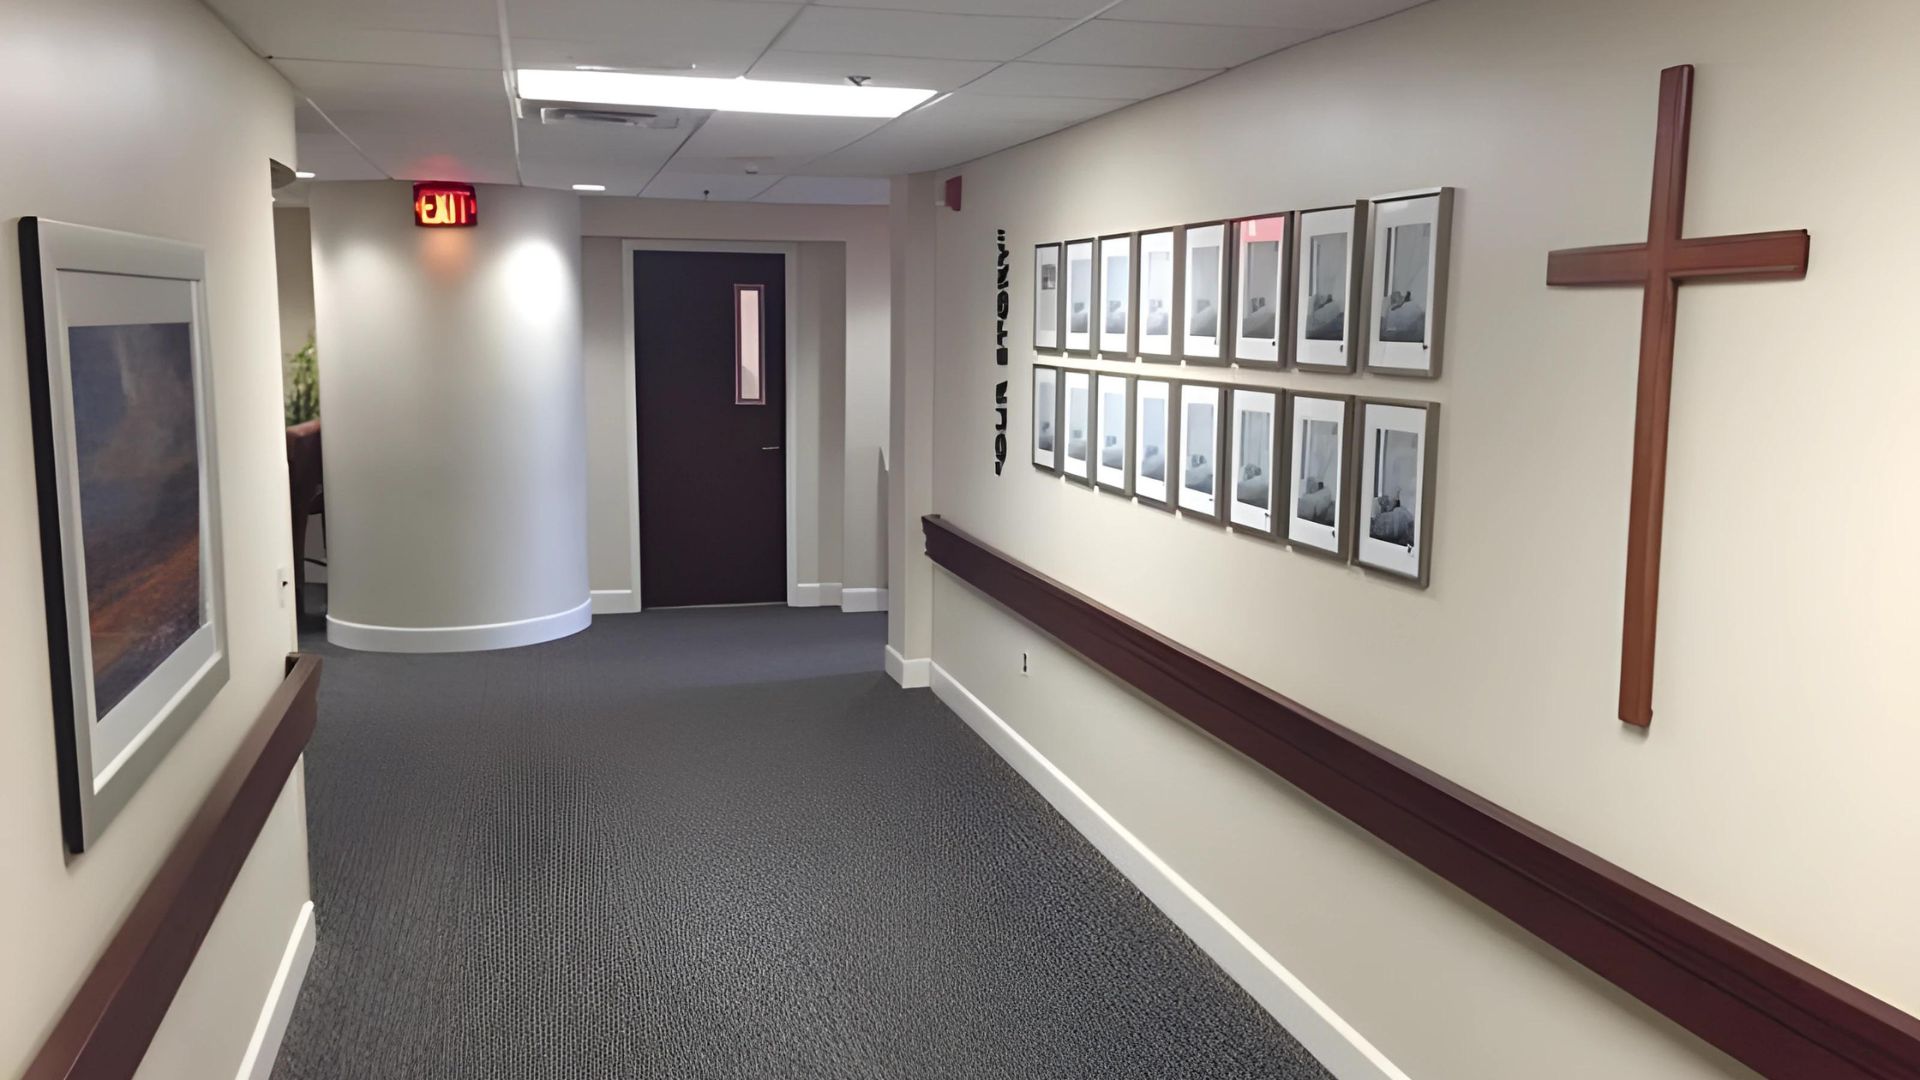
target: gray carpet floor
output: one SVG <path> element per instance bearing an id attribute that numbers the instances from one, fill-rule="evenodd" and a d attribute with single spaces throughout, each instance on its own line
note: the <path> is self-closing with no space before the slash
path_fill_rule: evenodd
<path id="1" fill-rule="evenodd" d="M 597 618 L 590 632 L 539 647 L 453 656 L 387 656 L 305 644 L 325 656 L 321 723 L 306 760 L 318 947 L 274 1072 L 275 1080 L 587 1080 L 1191 1080 L 1327 1078 L 1328 1074 L 928 691 L 901 692 L 879 669 L 884 616 L 752 607 Z"/>

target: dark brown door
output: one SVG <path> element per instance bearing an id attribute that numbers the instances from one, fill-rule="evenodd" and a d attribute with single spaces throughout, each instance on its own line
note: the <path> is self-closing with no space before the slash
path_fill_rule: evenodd
<path id="1" fill-rule="evenodd" d="M 778 254 L 667 252 L 636 252 L 634 272 L 642 601 L 646 607 L 782 602 L 786 599 L 784 376 L 784 259 Z M 736 404 L 736 285 L 761 285 L 764 290 L 762 380 L 764 404 Z"/>

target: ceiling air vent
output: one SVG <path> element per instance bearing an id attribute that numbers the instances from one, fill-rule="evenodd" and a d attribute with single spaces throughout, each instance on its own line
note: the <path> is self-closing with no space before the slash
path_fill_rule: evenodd
<path id="1" fill-rule="evenodd" d="M 681 117 L 678 113 L 606 108 L 544 106 L 539 109 L 541 124 L 552 124 L 573 122 L 659 129 L 673 129 L 680 126 Z"/>

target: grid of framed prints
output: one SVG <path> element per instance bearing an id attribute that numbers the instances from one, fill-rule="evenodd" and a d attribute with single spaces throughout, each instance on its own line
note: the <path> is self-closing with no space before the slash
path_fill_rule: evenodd
<path id="1" fill-rule="evenodd" d="M 1290 365 L 1309 371 L 1438 378 L 1444 338 L 1453 188 L 1438 187 L 1388 195 L 1349 204 L 1035 245 L 1033 280 L 1033 345 L 1039 351 L 1098 358 L 1279 369 Z"/>

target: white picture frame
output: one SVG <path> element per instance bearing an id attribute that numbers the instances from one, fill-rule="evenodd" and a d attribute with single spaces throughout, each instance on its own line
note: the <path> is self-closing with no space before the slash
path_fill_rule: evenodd
<path id="1" fill-rule="evenodd" d="M 1061 347 L 1061 318 L 1062 314 L 1061 271 L 1062 245 L 1056 242 L 1036 245 L 1034 249 L 1032 291 L 1032 343 L 1035 350 L 1050 352 L 1059 351 Z"/>
<path id="2" fill-rule="evenodd" d="M 1227 489 L 1222 493 L 1227 500 L 1227 522 L 1233 529 L 1267 538 L 1273 537 L 1280 422 L 1282 415 L 1283 391 L 1238 385 L 1232 389 L 1230 399 L 1231 424 L 1227 458 L 1229 465 Z"/>
<path id="3" fill-rule="evenodd" d="M 1223 340 L 1228 333 L 1231 308 L 1231 291 L 1228 270 L 1228 235 L 1225 221 L 1185 226 L 1180 232 L 1180 264 L 1183 276 L 1180 309 L 1180 353 L 1188 362 L 1219 363 L 1224 362 Z"/>
<path id="4" fill-rule="evenodd" d="M 1221 467 L 1224 433 L 1225 388 L 1213 384 L 1182 382 L 1178 384 L 1178 444 L 1181 448 L 1177 472 L 1177 505 L 1184 514 L 1215 522 L 1222 521 L 1224 500 L 1220 497 L 1219 484 L 1224 471 Z"/>
<path id="5" fill-rule="evenodd" d="M 204 250 L 184 243 L 26 217 L 19 225 L 42 542 L 63 829 L 68 848 L 77 855 L 91 846 L 230 679 L 214 393 Z"/>
<path id="6" fill-rule="evenodd" d="M 1283 366 L 1290 329 L 1293 216 L 1285 212 L 1237 220 L 1232 223 L 1233 254 L 1233 329 L 1231 358 L 1237 363 L 1273 367 Z"/>
<path id="7" fill-rule="evenodd" d="M 1287 399 L 1287 473 L 1289 477 L 1283 538 L 1297 550 L 1345 560 L 1348 553 L 1354 469 L 1350 466 L 1354 401 L 1348 396 L 1290 392 Z"/>
<path id="8" fill-rule="evenodd" d="M 1069 479 L 1089 486 L 1093 483 L 1092 386 L 1091 372 L 1067 369 L 1061 375 L 1061 473 Z"/>
<path id="9" fill-rule="evenodd" d="M 1096 313 L 1095 263 L 1096 241 L 1092 239 L 1070 240 L 1064 245 L 1065 283 L 1062 299 L 1063 348 L 1067 353 L 1082 356 L 1091 356 L 1093 352 L 1093 325 Z"/>
<path id="10" fill-rule="evenodd" d="M 1367 372 L 1426 378 L 1439 377 L 1443 352 L 1453 189 L 1445 187 L 1376 198 L 1371 204 L 1367 342 L 1364 367 Z"/>
<path id="11" fill-rule="evenodd" d="M 1094 352 L 1102 358 L 1129 361 L 1135 357 L 1134 311 L 1137 300 L 1137 287 L 1135 275 L 1135 235 L 1129 233 L 1100 237 L 1097 257 L 1096 291 L 1099 313 L 1095 326 Z"/>
<path id="12" fill-rule="evenodd" d="M 1132 437 L 1134 417 L 1132 394 L 1133 381 L 1130 376 L 1101 372 L 1095 379 L 1094 430 L 1095 440 L 1094 479 L 1098 487 L 1123 496 L 1131 494 L 1132 463 Z"/>
<path id="13" fill-rule="evenodd" d="M 1300 370 L 1345 373 L 1355 372 L 1364 355 L 1368 335 L 1358 331 L 1367 325 L 1366 229 L 1370 205 L 1365 200 L 1355 204 L 1300 212 L 1296 220 L 1295 239 L 1293 365 Z"/>
<path id="14" fill-rule="evenodd" d="M 1172 465 L 1177 456 L 1177 405 L 1173 382 L 1167 379 L 1142 376 L 1134 381 L 1132 469 L 1133 494 L 1136 501 L 1159 509 L 1172 510 Z"/>
<path id="15" fill-rule="evenodd" d="M 1429 584 L 1435 492 L 1438 404 L 1367 398 L 1359 401 L 1358 508 L 1354 561 L 1365 567 L 1401 578 L 1424 588 Z"/>
<path id="16" fill-rule="evenodd" d="M 1175 359 L 1175 329 L 1177 312 L 1179 271 L 1175 247 L 1175 228 L 1140 232 L 1137 251 L 1139 288 L 1135 316 L 1138 355 L 1147 360 L 1170 361 Z"/>
<path id="17" fill-rule="evenodd" d="M 1059 472 L 1061 462 L 1059 437 L 1061 411 L 1060 404 L 1060 369 L 1051 365 L 1035 364 L 1032 369 L 1030 406 L 1032 463 L 1044 471 Z"/>

